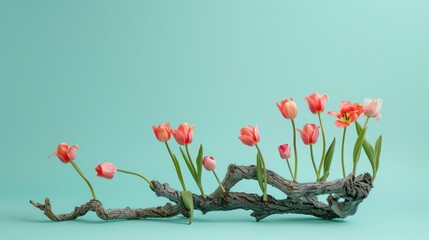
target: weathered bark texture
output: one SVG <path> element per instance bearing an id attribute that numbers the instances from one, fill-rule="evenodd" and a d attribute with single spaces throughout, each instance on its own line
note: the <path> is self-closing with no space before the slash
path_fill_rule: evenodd
<path id="1" fill-rule="evenodd" d="M 193 194 L 194 207 L 204 214 L 211 211 L 228 211 L 237 209 L 252 210 L 252 215 L 258 221 L 273 214 L 284 214 L 291 213 L 309 215 L 324 219 L 344 218 L 355 214 L 359 205 L 368 195 L 372 187 L 371 175 L 367 173 L 355 177 L 351 174 L 345 178 L 323 183 L 314 182 L 310 183 L 295 183 L 280 176 L 272 171 L 267 170 L 267 180 L 270 185 L 285 193 L 286 199 L 276 199 L 270 196 L 267 202 L 262 201 L 262 197 L 256 194 L 230 191 L 235 184 L 244 179 L 256 180 L 256 166 L 240 166 L 231 164 L 222 183 L 228 193 L 224 194 L 220 188 L 216 189 L 212 194 L 204 198 L 198 195 Z M 175 204 L 168 203 L 163 206 L 140 209 L 123 208 L 119 209 L 105 209 L 99 200 L 92 200 L 74 209 L 71 213 L 57 215 L 52 212 L 49 198 L 45 199 L 44 205 L 30 201 L 33 205 L 43 211 L 48 218 L 54 221 L 72 220 L 84 215 L 89 211 L 94 211 L 102 220 L 121 219 L 166 218 L 182 214 L 188 218 L 189 212 L 184 206 L 181 200 L 181 191 L 170 188 L 168 184 L 162 184 L 157 181 L 152 181 L 156 195 L 167 198 Z M 317 195 L 329 195 L 327 200 L 328 204 L 318 200 Z"/>

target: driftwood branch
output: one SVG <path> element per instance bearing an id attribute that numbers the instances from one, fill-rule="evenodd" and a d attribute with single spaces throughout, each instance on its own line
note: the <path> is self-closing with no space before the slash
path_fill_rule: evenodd
<path id="1" fill-rule="evenodd" d="M 267 202 L 263 201 L 261 195 L 230 191 L 234 185 L 245 179 L 256 180 L 256 166 L 240 166 L 231 164 L 222 183 L 227 193 L 224 194 L 220 188 L 216 189 L 212 194 L 204 198 L 199 195 L 193 194 L 194 208 L 204 214 L 211 211 L 228 211 L 238 209 L 250 210 L 254 218 L 259 221 L 273 214 L 286 214 L 291 213 L 309 215 L 324 219 L 344 218 L 355 214 L 359 205 L 368 195 L 372 187 L 371 175 L 367 173 L 356 177 L 351 174 L 345 178 L 327 182 L 295 183 L 280 176 L 274 172 L 267 170 L 267 183 L 286 194 L 285 199 L 276 199 L 270 195 Z M 181 201 L 181 192 L 172 188 L 167 184 L 162 184 L 157 181 L 152 181 L 154 188 L 153 190 L 157 196 L 164 197 L 173 202 L 163 206 L 140 209 L 123 208 L 119 209 L 105 209 L 99 200 L 92 200 L 74 209 L 71 213 L 57 215 L 52 212 L 50 201 L 46 198 L 44 204 L 37 203 L 30 201 L 33 205 L 43 211 L 47 217 L 53 221 L 60 221 L 73 220 L 84 215 L 90 211 L 94 211 L 102 220 L 124 219 L 165 218 L 180 215 L 188 217 L 189 213 Z M 326 204 L 318 199 L 318 195 L 329 195 Z"/>

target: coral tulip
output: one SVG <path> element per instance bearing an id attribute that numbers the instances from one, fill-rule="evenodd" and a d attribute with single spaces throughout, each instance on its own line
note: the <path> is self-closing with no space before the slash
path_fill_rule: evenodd
<path id="1" fill-rule="evenodd" d="M 166 142 L 170 139 L 171 135 L 170 123 L 168 121 L 165 125 L 159 124 L 157 127 L 153 126 L 152 127 L 155 135 L 157 139 L 161 142 Z"/>
<path id="2" fill-rule="evenodd" d="M 117 170 L 116 166 L 113 164 L 108 162 L 104 162 L 100 164 L 96 167 L 97 176 L 102 177 L 109 179 L 112 179 Z"/>
<path id="3" fill-rule="evenodd" d="M 357 103 L 352 104 L 348 101 L 342 101 L 340 104 L 340 113 L 335 112 L 331 111 L 327 113 L 332 116 L 336 116 L 339 120 L 335 121 L 335 126 L 341 128 L 342 128 L 346 127 L 350 125 L 350 123 L 355 122 L 363 112 L 364 111 L 364 107 Z"/>
<path id="4" fill-rule="evenodd" d="M 172 132 L 173 136 L 179 145 L 186 145 L 192 143 L 193 137 L 193 133 L 194 125 L 190 126 L 189 127 L 188 123 L 184 123 L 179 125 L 177 130 L 173 129 Z"/>
<path id="5" fill-rule="evenodd" d="M 328 98 L 328 95 L 326 94 L 320 95 L 322 94 L 316 93 L 312 93 L 312 94 L 306 97 L 305 99 L 307 102 L 310 110 L 313 114 L 317 114 L 324 111 L 325 107 L 325 104 Z"/>
<path id="6" fill-rule="evenodd" d="M 282 114 L 286 119 L 294 119 L 297 115 L 297 108 L 296 104 L 292 98 L 288 99 L 286 99 L 280 102 L 281 103 L 275 103 Z"/>
<path id="7" fill-rule="evenodd" d="M 241 129 L 239 138 L 242 142 L 244 144 L 249 146 L 253 146 L 254 145 L 260 141 L 260 137 L 258 127 L 257 125 L 253 127 L 251 126 L 247 126 Z"/>
<path id="8" fill-rule="evenodd" d="M 301 129 L 297 129 L 298 133 L 299 132 L 304 143 L 304 144 L 308 145 L 315 144 L 317 141 L 319 134 L 319 127 L 314 124 L 305 124 L 302 130 Z"/>
<path id="9" fill-rule="evenodd" d="M 284 145 L 279 145 L 278 147 L 279 153 L 282 159 L 289 159 L 291 154 L 291 150 L 288 144 L 282 144 Z"/>
<path id="10" fill-rule="evenodd" d="M 76 156 L 76 151 L 78 148 L 78 146 L 77 145 L 73 145 L 71 148 L 67 143 L 60 143 L 57 147 L 57 152 L 51 153 L 50 156 L 56 156 L 64 163 L 68 163 L 74 160 Z"/>
<path id="11" fill-rule="evenodd" d="M 216 165 L 215 159 L 211 156 L 206 156 L 202 161 L 202 163 L 204 167 L 207 171 L 211 171 L 215 169 Z"/>
<path id="12" fill-rule="evenodd" d="M 369 117 L 373 117 L 376 121 L 377 120 L 381 119 L 381 115 L 380 111 L 383 103 L 381 98 L 376 99 L 366 98 L 364 102 L 364 114 Z"/>

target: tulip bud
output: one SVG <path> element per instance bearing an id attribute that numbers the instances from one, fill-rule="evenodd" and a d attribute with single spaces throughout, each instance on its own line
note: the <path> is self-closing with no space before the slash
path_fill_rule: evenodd
<path id="1" fill-rule="evenodd" d="M 96 167 L 97 176 L 102 177 L 109 179 L 112 179 L 117 170 L 116 166 L 113 164 L 108 162 L 104 162 L 100 164 Z"/>
<path id="2" fill-rule="evenodd" d="M 278 148 L 280 156 L 283 159 L 289 159 L 291 154 L 291 150 L 288 144 L 282 144 L 284 145 L 279 145 Z"/>
<path id="3" fill-rule="evenodd" d="M 297 129 L 297 130 L 300 134 L 301 137 L 304 144 L 309 145 L 316 143 L 319 135 L 319 127 L 314 124 L 305 124 L 302 130 L 301 129 Z"/>
<path id="4" fill-rule="evenodd" d="M 216 165 L 215 159 L 211 156 L 206 156 L 202 161 L 202 163 L 204 167 L 207 171 L 211 171 L 215 169 Z"/>

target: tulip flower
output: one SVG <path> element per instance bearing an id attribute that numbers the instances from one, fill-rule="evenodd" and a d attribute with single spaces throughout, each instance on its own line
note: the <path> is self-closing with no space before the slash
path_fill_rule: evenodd
<path id="1" fill-rule="evenodd" d="M 328 98 L 328 95 L 326 94 L 320 95 L 322 94 L 316 93 L 312 93 L 312 94 L 306 97 L 305 100 L 307 101 L 310 111 L 314 114 L 316 114 L 324 111 L 325 107 L 325 104 Z"/>
<path id="2" fill-rule="evenodd" d="M 179 145 L 186 145 L 192 143 L 193 137 L 193 133 L 194 125 L 190 126 L 189 127 L 188 123 L 182 123 L 184 124 L 180 124 L 177 130 L 175 129 L 172 130 L 172 132 L 173 136 Z"/>
<path id="3" fill-rule="evenodd" d="M 364 107 L 357 103 L 352 104 L 348 101 L 342 101 L 340 104 L 340 111 L 339 113 L 331 111 L 327 113 L 332 116 L 335 116 L 339 119 L 335 122 L 335 126 L 340 128 L 344 128 L 350 125 L 350 123 L 354 122 L 357 120 L 364 110 Z"/>
<path id="4" fill-rule="evenodd" d="M 325 108 L 325 104 L 328 98 L 327 94 L 312 93 L 304 99 L 307 101 L 310 110 L 313 114 L 317 114 L 318 116 L 320 126 L 322 134 L 322 151 L 320 163 L 318 172 L 320 173 L 323 164 L 324 164 L 326 152 L 326 142 L 325 133 L 323 125 L 321 116 L 321 112 L 323 112 Z"/>
<path id="5" fill-rule="evenodd" d="M 76 158 L 76 150 L 78 149 L 78 145 L 73 145 L 71 148 L 67 143 L 60 143 L 57 147 L 57 152 L 54 152 L 49 155 L 49 157 L 53 156 L 57 156 L 63 163 L 68 163 L 70 162 L 71 164 L 87 184 L 90 189 L 92 195 L 94 200 L 96 200 L 96 197 L 95 192 L 91 184 L 86 177 L 73 160 Z"/>
<path id="6" fill-rule="evenodd" d="M 314 124 L 305 124 L 302 130 L 301 129 L 297 129 L 297 130 L 300 134 L 302 140 L 305 145 L 311 145 L 316 143 L 318 139 L 319 133 L 319 127 Z"/>
<path id="7" fill-rule="evenodd" d="M 73 145 L 71 148 L 67 143 L 60 143 L 57 147 L 57 152 L 55 152 L 51 153 L 50 157 L 52 156 L 56 156 L 64 163 L 68 163 L 72 161 L 76 158 L 76 151 L 79 147 L 77 145 Z"/>
<path id="8" fill-rule="evenodd" d="M 120 172 L 128 174 L 133 175 L 140 177 L 147 182 L 152 190 L 154 190 L 154 187 L 150 180 L 141 174 L 120 169 L 117 169 L 115 165 L 109 162 L 102 162 L 104 163 L 100 163 L 95 169 L 97 173 L 97 176 L 102 177 L 108 179 L 112 179 L 114 176 L 116 172 Z"/>
<path id="9" fill-rule="evenodd" d="M 258 127 L 257 125 L 253 127 L 251 126 L 247 126 L 241 129 L 239 138 L 242 142 L 244 144 L 249 146 L 253 146 L 259 142 L 260 141 L 260 137 Z"/>
<path id="10" fill-rule="evenodd" d="M 282 144 L 284 145 L 279 145 L 278 148 L 280 156 L 282 159 L 286 160 L 290 173 L 292 178 L 294 178 L 294 175 L 288 159 L 290 158 L 291 154 L 291 150 L 288 144 Z"/>
<path id="11" fill-rule="evenodd" d="M 257 150 L 257 170 L 259 173 L 258 166 L 260 166 L 261 174 L 257 174 L 259 183 L 262 191 L 263 193 L 263 201 L 268 201 L 267 192 L 267 174 L 266 169 L 265 162 L 260 149 L 258 145 L 258 143 L 260 140 L 260 136 L 258 128 L 257 124 L 256 126 L 252 127 L 253 126 L 247 126 L 241 129 L 239 138 L 242 142 L 244 144 L 248 146 L 255 146 Z"/>
<path id="12" fill-rule="evenodd" d="M 347 176 L 346 175 L 345 167 L 344 152 L 345 140 L 346 134 L 346 130 L 350 123 L 355 122 L 363 112 L 364 111 L 364 107 L 357 103 L 352 104 L 348 101 L 342 101 L 340 104 L 340 111 L 339 113 L 331 111 L 327 113 L 330 115 L 338 118 L 339 119 L 335 121 L 335 126 L 339 128 L 344 128 L 343 132 L 342 143 L 341 157 L 342 167 L 343 177 Z"/>
<path id="13" fill-rule="evenodd" d="M 214 170 L 216 166 L 216 164 L 215 159 L 211 156 L 207 156 L 203 158 L 202 163 L 204 167 L 207 171 L 212 171 L 223 193 L 226 193 L 226 191 L 220 181 L 215 171 Z"/>
<path id="14" fill-rule="evenodd" d="M 296 142 L 296 129 L 294 121 L 294 117 L 295 119 L 297 115 L 297 107 L 293 99 L 291 97 L 290 99 L 286 99 L 281 101 L 280 103 L 276 103 L 277 106 L 280 111 L 285 118 L 291 120 L 291 122 L 293 130 L 293 145 L 294 149 L 295 167 L 294 174 L 292 174 L 293 181 L 296 182 L 298 169 L 298 158 Z"/>
<path id="15" fill-rule="evenodd" d="M 157 127 L 153 126 L 152 127 L 152 128 L 157 139 L 161 142 L 166 142 L 170 139 L 171 135 L 170 123 L 168 121 L 165 125 L 159 124 Z"/>
<path id="16" fill-rule="evenodd" d="M 380 111 L 383 103 L 381 98 L 376 99 L 366 98 L 364 102 L 364 114 L 369 117 L 373 117 L 376 121 L 377 120 L 381 119 L 381 115 Z"/>
<path id="17" fill-rule="evenodd" d="M 286 99 L 281 101 L 280 103 L 275 103 L 282 114 L 286 119 L 294 119 L 297 115 L 297 108 L 296 104 L 292 98 L 288 99 Z"/>
<path id="18" fill-rule="evenodd" d="M 117 170 L 116 166 L 113 164 L 108 162 L 104 162 L 100 164 L 96 167 L 97 176 L 106 178 L 107 179 L 112 179 Z"/>
<path id="19" fill-rule="evenodd" d="M 304 144 L 309 145 L 310 145 L 310 150 L 312 162 L 317 178 L 318 181 L 319 177 L 319 172 L 317 169 L 314 159 L 313 149 L 312 145 L 316 143 L 319 135 L 319 127 L 314 124 L 305 124 L 302 130 L 301 129 L 297 129 L 297 130 L 300 134 L 301 137 Z"/>

